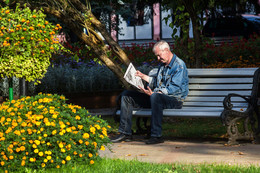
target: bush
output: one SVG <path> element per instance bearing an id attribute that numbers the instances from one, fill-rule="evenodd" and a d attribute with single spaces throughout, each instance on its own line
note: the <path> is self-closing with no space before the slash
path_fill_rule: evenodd
<path id="1" fill-rule="evenodd" d="M 91 116 L 87 110 L 76 105 L 66 104 L 66 100 L 64 96 L 45 94 L 39 94 L 33 97 L 24 97 L 16 101 L 6 102 L 0 105 L 0 113 L 2 116 L 0 120 L 0 168 L 7 170 L 13 169 L 21 169 L 24 167 L 36 169 L 54 167 L 59 168 L 63 165 L 67 164 L 69 165 L 74 163 L 93 164 L 98 157 L 99 159 L 98 151 L 105 149 L 105 145 L 109 144 L 109 139 L 107 136 L 107 129 L 110 128 L 104 120 L 95 116 Z"/>

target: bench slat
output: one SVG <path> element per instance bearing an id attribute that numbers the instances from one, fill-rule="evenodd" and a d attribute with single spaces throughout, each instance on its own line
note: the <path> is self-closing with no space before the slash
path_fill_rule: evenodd
<path id="1" fill-rule="evenodd" d="M 218 84 L 223 83 L 221 84 L 225 83 L 227 84 L 228 83 L 233 84 L 231 83 L 236 84 L 252 84 L 253 80 L 252 78 L 189 78 L 189 82 L 190 84 L 194 83 L 197 84 L 195 83 L 204 84 Z"/>
<path id="2" fill-rule="evenodd" d="M 225 76 L 234 76 L 232 77 L 239 76 L 253 76 L 255 71 L 258 69 L 256 68 L 228 68 L 210 69 L 194 69 L 190 68 L 188 69 L 189 77 L 198 76 L 205 76 L 203 77 L 210 76 L 218 76 L 216 77 Z M 158 70 L 156 67 L 149 72 L 149 76 L 155 76 Z"/>
<path id="3" fill-rule="evenodd" d="M 184 101 L 183 106 L 190 106 L 205 107 L 223 107 L 223 103 L 221 102 L 185 102 Z M 249 105 L 246 103 L 232 103 L 233 105 L 233 107 L 246 107 Z"/>
<path id="4" fill-rule="evenodd" d="M 212 102 L 218 101 L 222 102 L 224 100 L 224 96 L 218 97 L 198 97 L 189 95 L 185 100 L 185 102 L 194 101 L 198 101 L 198 102 L 202 101 L 203 103 L 203 101 Z M 239 97 L 232 97 L 231 100 L 233 102 L 240 102 L 245 100 Z"/>
<path id="5" fill-rule="evenodd" d="M 225 96 L 229 94 L 230 93 L 235 93 L 245 96 L 249 96 L 251 95 L 251 91 L 239 91 L 235 90 L 231 91 L 233 90 L 229 91 L 198 91 L 192 90 L 194 91 L 189 91 L 189 94 L 187 95 L 194 96 Z"/>
<path id="6" fill-rule="evenodd" d="M 234 76 L 232 77 L 239 76 L 253 76 L 255 71 L 258 69 L 256 68 L 223 68 L 221 69 L 188 69 L 188 72 L 190 77 L 195 76 L 219 76 L 217 77 L 224 76 Z"/>
<path id="7" fill-rule="evenodd" d="M 190 84 L 189 87 L 190 90 L 196 89 L 200 90 L 204 89 L 211 90 L 215 90 L 215 89 L 219 90 L 226 89 L 224 90 L 231 89 L 249 89 L 251 90 L 253 85 L 251 84 Z"/>
<path id="8" fill-rule="evenodd" d="M 187 108 L 183 107 L 182 109 L 164 109 L 163 111 L 163 115 L 166 116 L 185 117 L 220 117 L 221 114 L 224 109 L 222 108 L 211 108 L 207 107 L 199 108 L 193 107 L 192 109 L 191 107 Z M 143 109 L 141 110 L 135 110 L 133 111 L 133 115 L 139 116 L 150 117 L 151 115 L 151 110 L 149 109 Z M 234 110 L 240 111 L 244 108 L 234 108 Z M 119 110 L 115 113 L 118 115 L 120 115 L 120 111 Z"/>

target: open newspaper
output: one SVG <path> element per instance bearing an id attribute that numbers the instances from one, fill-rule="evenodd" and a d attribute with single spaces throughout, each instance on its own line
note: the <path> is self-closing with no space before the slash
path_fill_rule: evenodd
<path id="1" fill-rule="evenodd" d="M 139 87 L 143 87 L 144 89 L 144 86 L 141 78 L 137 76 L 135 76 L 136 72 L 136 70 L 132 63 L 130 63 L 128 67 L 126 73 L 125 71 L 124 77 L 126 81 L 139 89 Z"/>

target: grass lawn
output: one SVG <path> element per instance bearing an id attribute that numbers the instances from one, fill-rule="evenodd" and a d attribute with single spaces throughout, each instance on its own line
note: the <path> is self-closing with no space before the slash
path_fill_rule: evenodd
<path id="1" fill-rule="evenodd" d="M 260 167 L 252 166 L 236 166 L 224 165 L 204 164 L 190 165 L 178 164 L 172 163 L 174 164 L 160 164 L 141 162 L 133 160 L 107 159 L 99 159 L 95 164 L 90 166 L 73 164 L 75 165 L 65 166 L 59 169 L 47 169 L 37 170 L 27 169 L 19 172 L 34 173 L 256 173 L 260 172 Z"/>

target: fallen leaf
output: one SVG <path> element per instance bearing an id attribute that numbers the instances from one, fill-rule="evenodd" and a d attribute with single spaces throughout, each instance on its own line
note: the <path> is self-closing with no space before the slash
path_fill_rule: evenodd
<path id="1" fill-rule="evenodd" d="M 126 156 L 131 156 L 131 154 L 127 154 Z"/>
<path id="2" fill-rule="evenodd" d="M 139 156 L 149 156 L 146 154 L 139 154 Z"/>
<path id="3" fill-rule="evenodd" d="M 244 155 L 244 153 L 239 151 L 238 152 L 239 155 Z"/>

